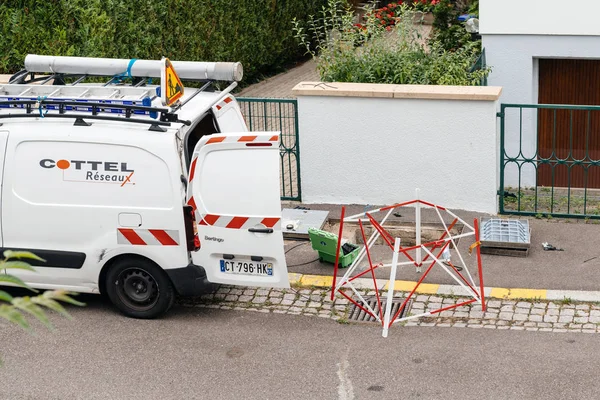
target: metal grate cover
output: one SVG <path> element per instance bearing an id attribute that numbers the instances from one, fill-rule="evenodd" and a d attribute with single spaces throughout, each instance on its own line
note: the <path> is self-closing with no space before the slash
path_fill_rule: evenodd
<path id="1" fill-rule="evenodd" d="M 349 314 L 348 320 L 359 322 L 378 322 L 372 316 L 365 312 L 355 305 L 354 304 Z M 379 309 L 376 296 L 364 296 L 365 300 L 376 314 L 379 314 Z M 406 298 L 394 298 L 392 302 L 392 310 L 391 314 L 393 317 Z M 398 318 L 402 318 L 407 315 L 411 308 L 413 300 L 410 299 L 398 317 Z M 385 312 L 386 302 L 385 295 L 381 295 L 380 298 L 382 307 Z"/>
<path id="2" fill-rule="evenodd" d="M 284 208 L 282 211 L 282 229 L 284 238 L 309 239 L 308 229 L 311 227 L 318 229 L 322 229 L 327 219 L 329 213 L 328 211 Z"/>
<path id="3" fill-rule="evenodd" d="M 528 220 L 507 219 L 481 218 L 481 243 L 482 247 L 519 248 L 530 248 L 530 230 Z"/>

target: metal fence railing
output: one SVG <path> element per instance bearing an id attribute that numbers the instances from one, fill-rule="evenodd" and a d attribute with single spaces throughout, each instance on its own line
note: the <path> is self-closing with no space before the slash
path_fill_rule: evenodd
<path id="1" fill-rule="evenodd" d="M 281 199 L 286 200 L 301 201 L 300 155 L 298 123 L 297 99 L 249 98 L 237 98 L 243 115 L 250 131 L 280 131 L 280 165 Z"/>
<path id="2" fill-rule="evenodd" d="M 485 48 L 483 48 L 481 53 L 471 68 L 469 72 L 473 72 L 479 70 L 485 69 L 487 65 L 486 66 L 486 61 Z M 480 80 L 479 86 L 487 86 L 488 82 L 487 79 L 487 75 Z"/>
<path id="3" fill-rule="evenodd" d="M 499 197 L 500 213 L 541 216 L 591 218 L 600 218 L 600 106 L 511 104 L 502 104 L 500 114 L 500 180 Z"/>

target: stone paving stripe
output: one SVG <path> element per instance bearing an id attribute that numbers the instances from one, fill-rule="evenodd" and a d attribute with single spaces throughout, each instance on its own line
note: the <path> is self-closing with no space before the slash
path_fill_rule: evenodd
<path id="1" fill-rule="evenodd" d="M 288 277 L 290 285 L 299 284 L 303 276 L 303 274 L 297 273 L 288 273 Z"/>
<path id="2" fill-rule="evenodd" d="M 536 298 L 545 299 L 547 294 L 547 290 L 519 288 L 518 288 L 516 289 L 509 289 L 509 293 L 508 297 L 513 299 L 520 298 L 525 298 L 532 299 Z"/>
<path id="3" fill-rule="evenodd" d="M 509 296 L 510 291 L 509 289 L 501 288 L 492 288 L 492 289 L 489 296 L 495 298 L 504 298 Z"/>
<path id="4" fill-rule="evenodd" d="M 333 282 L 333 277 L 329 276 L 303 275 L 299 281 L 300 285 L 308 286 L 325 287 L 331 287 Z"/>
<path id="5" fill-rule="evenodd" d="M 397 291 L 409 291 L 409 292 L 413 290 L 417 283 L 418 282 L 408 281 L 399 280 L 394 282 L 394 290 Z M 440 284 L 432 284 L 422 283 L 418 288 L 417 293 L 433 294 L 437 294 Z M 387 290 L 389 286 L 388 282 L 382 290 Z"/>
<path id="6" fill-rule="evenodd" d="M 561 290 L 548 290 L 547 300 L 562 300 L 566 298 L 576 301 L 600 302 L 600 292 L 596 291 L 583 291 Z"/>
<path id="7" fill-rule="evenodd" d="M 596 302 L 600 303 L 600 291 L 555 290 L 547 289 L 509 288 L 489 287 L 485 287 L 484 291 L 486 298 L 505 299 L 528 299 L 561 301 L 565 299 L 569 299 L 575 302 Z M 288 274 L 291 285 L 314 287 L 321 287 L 325 289 L 330 289 L 332 282 L 332 276 L 306 275 L 295 273 Z M 415 293 L 420 294 L 434 294 L 448 296 L 463 296 L 467 295 L 462 287 L 458 285 L 436 284 L 422 283 L 417 289 Z M 374 289 L 372 278 L 358 278 L 352 282 L 357 289 Z M 410 292 L 415 286 L 417 282 L 400 280 L 395 282 L 394 290 L 399 291 L 406 291 Z M 382 288 L 382 290 L 387 290 L 388 284 L 388 280 L 382 279 L 377 279 L 378 288 Z"/>

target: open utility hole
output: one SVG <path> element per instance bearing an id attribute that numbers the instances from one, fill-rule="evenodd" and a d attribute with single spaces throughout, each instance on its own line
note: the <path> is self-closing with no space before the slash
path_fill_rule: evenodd
<path id="1" fill-rule="evenodd" d="M 383 226 L 385 230 L 391 234 L 394 238 L 399 237 L 401 240 L 401 245 L 404 247 L 414 246 L 416 243 L 416 229 L 414 223 L 400 222 L 387 222 Z M 439 223 L 421 223 L 421 242 L 424 243 L 438 240 L 446 232 L 443 224 Z M 364 244 L 358 223 L 346 222 L 344 226 L 343 238 L 353 243 L 362 245 Z M 339 220 L 334 222 L 330 220 L 322 229 L 337 234 L 339 230 Z M 375 232 L 375 228 L 368 222 L 363 224 L 365 235 L 368 239 Z M 453 236 L 461 234 L 464 226 L 458 222 L 450 231 Z M 375 243 L 377 245 L 387 245 L 381 235 Z M 448 222 L 447 226 L 451 226 Z"/>
<path id="2" fill-rule="evenodd" d="M 404 247 L 414 246 L 416 243 L 416 231 L 414 223 L 412 224 L 386 224 L 382 227 L 395 238 L 398 237 L 401 239 L 401 245 Z M 445 233 L 445 229 L 443 225 L 438 223 L 421 223 L 421 242 L 424 243 L 438 240 Z M 368 239 L 376 230 L 372 225 L 368 224 L 364 225 L 365 235 Z M 449 232 L 454 236 L 460 234 L 462 231 L 463 226 L 456 224 Z M 362 235 L 359 228 L 356 230 L 355 237 L 356 243 L 363 244 Z M 382 237 L 379 237 L 375 244 L 385 245 L 386 243 Z"/>
<path id="3" fill-rule="evenodd" d="M 354 304 L 350 312 L 348 320 L 359 322 L 376 322 L 377 320 Z M 364 296 L 364 299 L 375 313 L 377 315 L 379 315 L 379 309 L 376 296 Z M 393 317 L 398 311 L 405 299 L 403 298 L 394 298 L 392 301 L 392 307 L 391 316 Z M 397 318 L 402 318 L 407 315 L 411 308 L 413 300 L 411 298 L 405 306 Z M 386 308 L 387 300 L 384 295 L 380 296 L 381 304 L 384 314 Z M 368 308 L 362 304 L 361 304 L 364 308 Z"/>

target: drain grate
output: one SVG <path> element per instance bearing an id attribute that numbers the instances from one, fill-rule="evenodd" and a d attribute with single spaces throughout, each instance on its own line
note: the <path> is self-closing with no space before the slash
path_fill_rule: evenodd
<path id="1" fill-rule="evenodd" d="M 350 311 L 348 320 L 359 322 L 377 322 L 377 320 L 367 313 L 354 304 Z M 364 296 L 365 301 L 366 301 L 371 309 L 378 315 L 379 313 L 379 309 L 376 296 Z M 391 315 L 394 316 L 405 299 L 403 298 L 394 298 L 392 301 L 392 310 Z M 404 308 L 401 312 L 398 318 L 402 318 L 407 315 L 411 308 L 413 300 L 409 300 Z M 385 312 L 387 302 L 385 296 L 380 296 L 381 305 Z"/>
<path id="2" fill-rule="evenodd" d="M 481 241 L 482 247 L 526 248 L 530 247 L 530 231 L 529 224 L 527 220 L 489 218 L 481 218 Z"/>

